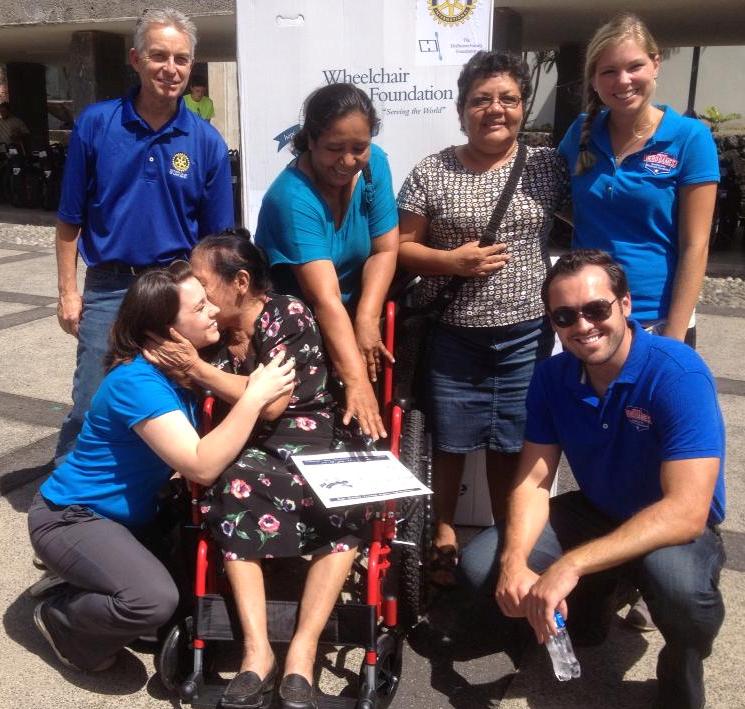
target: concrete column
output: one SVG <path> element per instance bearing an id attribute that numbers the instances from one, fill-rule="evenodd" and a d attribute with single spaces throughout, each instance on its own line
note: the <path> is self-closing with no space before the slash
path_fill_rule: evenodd
<path id="1" fill-rule="evenodd" d="M 508 51 L 516 53 L 522 52 L 522 16 L 509 7 L 495 7 L 493 11 L 492 26 L 492 50 L 497 51 Z"/>
<path id="2" fill-rule="evenodd" d="M 127 60 L 125 38 L 119 35 L 98 31 L 77 31 L 72 34 L 70 46 L 70 94 L 73 105 L 73 111 L 76 116 L 87 106 L 98 101 L 119 97 L 125 93 L 129 84 L 126 70 Z"/>
<path id="3" fill-rule="evenodd" d="M 7 88 L 12 113 L 22 119 L 31 131 L 31 136 L 25 147 L 32 149 L 40 147 L 48 143 L 48 129 L 45 66 L 37 63 L 19 63 L 6 64 Z"/>
<path id="4" fill-rule="evenodd" d="M 209 62 L 208 67 L 209 96 L 213 101 L 215 109 L 215 116 L 211 122 L 223 136 L 230 149 L 238 149 L 240 144 L 240 131 L 238 93 L 237 70 L 236 62 Z"/>
<path id="5" fill-rule="evenodd" d="M 569 44 L 561 45 L 556 62 L 557 78 L 556 96 L 553 139 L 556 145 L 560 141 L 569 126 L 582 110 L 583 45 L 575 43 Z"/>

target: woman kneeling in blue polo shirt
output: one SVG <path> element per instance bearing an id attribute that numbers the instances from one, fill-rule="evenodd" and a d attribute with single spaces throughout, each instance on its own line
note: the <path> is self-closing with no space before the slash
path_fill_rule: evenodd
<path id="1" fill-rule="evenodd" d="M 62 663 L 75 669 L 99 671 L 111 667 L 120 648 L 142 635 L 151 634 L 170 619 L 178 603 L 178 592 L 166 568 L 140 543 L 157 511 L 157 493 L 175 469 L 187 479 L 209 486 L 240 452 L 264 406 L 291 392 L 294 376 L 292 360 L 282 364 L 283 353 L 250 376 L 247 387 L 222 423 L 201 440 L 196 430 L 196 399 L 193 393 L 177 385 L 141 356 L 142 349 L 151 333 L 167 338 L 171 326 L 198 348 L 217 343 L 219 336 L 215 316 L 219 309 L 211 303 L 186 262 L 176 262 L 168 268 L 146 272 L 129 288 L 112 331 L 106 376 L 94 397 L 74 450 L 41 487 L 29 510 L 28 523 L 33 548 L 49 569 L 68 583 L 35 608 L 34 621 Z"/>
<path id="2" fill-rule="evenodd" d="M 660 65 L 659 48 L 641 19 L 625 13 L 598 29 L 587 48 L 585 68 L 585 111 L 570 128 L 558 148 L 573 172 L 572 185 L 575 248 L 597 248 L 609 252 L 628 274 L 633 306 L 632 316 L 648 329 L 695 345 L 694 310 L 704 276 L 719 173 L 717 151 L 709 129 L 697 120 L 679 115 L 669 106 L 655 106 L 652 101 Z"/>

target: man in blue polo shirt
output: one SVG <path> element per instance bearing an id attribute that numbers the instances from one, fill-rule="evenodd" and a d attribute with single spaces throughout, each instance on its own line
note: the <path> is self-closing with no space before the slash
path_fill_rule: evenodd
<path id="1" fill-rule="evenodd" d="M 595 250 L 578 250 L 561 257 L 548 273 L 542 292 L 544 304 L 565 351 L 537 366 L 527 397 L 528 418 L 520 467 L 503 529 L 491 528 L 474 539 L 464 550 L 460 568 L 471 588 L 494 597 L 505 616 L 527 618 L 541 644 L 555 631 L 554 609 L 567 615 L 567 598 L 583 577 L 601 572 L 603 581 L 628 579 L 640 590 L 666 643 L 658 658 L 658 708 L 699 709 L 704 706 L 703 659 L 709 655 L 725 613 L 717 582 L 725 557 L 717 525 L 724 519 L 724 429 L 713 378 L 699 354 L 680 342 L 647 333 L 630 317 L 631 301 L 624 272 L 606 253 Z M 580 488 L 549 500 L 549 491 L 563 450 Z"/>
<path id="2" fill-rule="evenodd" d="M 78 337 L 77 364 L 73 382 L 73 406 L 62 427 L 55 457 L 59 460 L 72 448 L 92 396 L 103 377 L 103 358 L 108 346 L 108 334 L 124 294 L 136 275 L 144 269 L 187 257 L 193 245 L 202 237 L 234 225 L 230 170 L 227 147 L 216 130 L 187 109 L 180 97 L 188 81 L 196 47 L 196 27 L 184 14 L 171 9 L 147 10 L 137 23 L 129 60 L 140 79 L 140 87 L 123 98 L 91 105 L 80 114 L 72 134 L 64 175 L 56 233 L 59 296 L 58 318 L 63 331 Z M 80 295 L 75 277 L 78 251 L 87 267 L 84 291 Z"/>

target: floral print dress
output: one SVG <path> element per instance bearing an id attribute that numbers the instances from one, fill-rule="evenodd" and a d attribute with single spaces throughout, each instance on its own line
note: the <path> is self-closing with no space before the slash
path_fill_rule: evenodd
<path id="1" fill-rule="evenodd" d="M 249 375 L 259 363 L 267 364 L 281 349 L 296 360 L 295 387 L 287 409 L 277 420 L 257 423 L 247 447 L 210 489 L 200 504 L 208 525 L 225 558 L 232 560 L 296 556 L 348 550 L 359 542 L 360 531 L 364 525 L 364 509 L 359 507 L 326 511 L 290 461 L 291 455 L 328 452 L 333 438 L 334 404 L 326 388 L 327 371 L 320 334 L 310 309 L 294 297 L 269 293 L 264 307 L 256 322 L 247 357 L 243 362 L 234 359 L 226 346 L 221 348 L 213 363 L 220 368 L 238 374 Z"/>

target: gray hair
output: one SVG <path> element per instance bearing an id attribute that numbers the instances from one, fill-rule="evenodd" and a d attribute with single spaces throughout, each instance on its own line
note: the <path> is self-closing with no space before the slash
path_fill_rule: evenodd
<path id="1" fill-rule="evenodd" d="M 145 35 L 152 26 L 157 25 L 172 27 L 186 35 L 190 39 L 192 59 L 195 53 L 197 44 L 197 30 L 195 24 L 183 13 L 172 8 L 146 9 L 136 23 L 133 42 L 135 50 L 140 54 L 145 53 Z"/>

